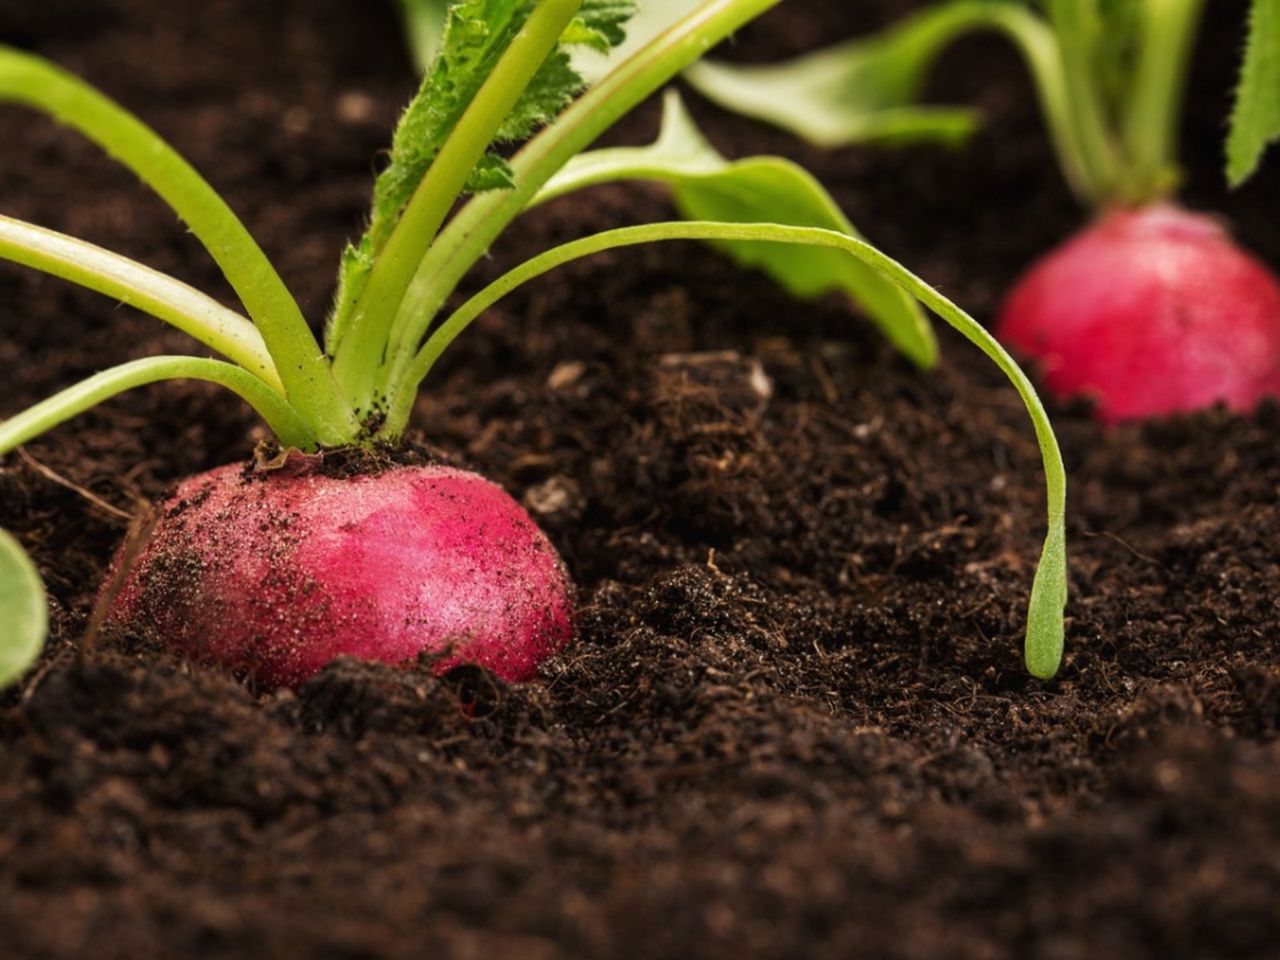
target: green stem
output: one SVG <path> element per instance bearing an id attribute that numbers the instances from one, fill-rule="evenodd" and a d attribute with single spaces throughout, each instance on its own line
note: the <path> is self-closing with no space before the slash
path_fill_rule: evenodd
<path id="1" fill-rule="evenodd" d="M 1003 32 L 1021 54 L 1034 82 L 1041 108 L 1063 175 L 1073 192 L 1082 198 L 1088 198 L 1092 193 L 1091 165 L 1086 156 L 1086 148 L 1079 135 L 1074 121 L 1069 84 L 1058 39 L 1045 21 L 1029 11 L 1013 5 L 997 3 L 983 5 L 983 9 L 973 13 L 976 22 Z"/>
<path id="2" fill-rule="evenodd" d="M 1102 28 L 1094 0 L 1049 0 L 1049 13 L 1058 42 L 1074 139 L 1078 145 L 1084 173 L 1085 197 L 1097 206 L 1113 200 L 1123 180 L 1125 163 L 1110 126 L 1107 108 L 1098 80 L 1097 50 Z"/>
<path id="3" fill-rule="evenodd" d="M 1178 177 L 1176 155 L 1177 131 L 1193 42 L 1205 0 L 1146 0 L 1142 3 L 1138 53 L 1132 89 L 1124 118 L 1124 135 L 1129 163 L 1127 199 L 1135 203 L 1145 203 L 1158 198 L 1175 188 Z"/>
<path id="4" fill-rule="evenodd" d="M 198 379 L 218 384 L 235 392 L 260 414 L 283 445 L 313 450 L 317 438 L 288 402 L 256 376 L 239 367 L 222 361 L 182 356 L 161 356 L 137 360 L 106 370 L 62 391 L 9 419 L 0 422 L 0 454 L 6 453 L 79 414 L 120 393 L 139 386 L 170 379 Z"/>
<path id="5" fill-rule="evenodd" d="M 923 12 L 898 29 L 913 29 L 922 46 L 916 55 L 923 61 L 935 59 L 947 45 L 975 30 L 999 31 L 1019 51 L 1032 78 L 1055 150 L 1067 182 L 1080 197 L 1088 197 L 1085 164 L 1072 117 L 1063 65 L 1056 37 L 1044 19 L 1019 6 L 981 1 L 961 2 Z M 730 109 L 744 110 L 748 104 L 754 108 L 752 115 L 772 120 L 762 109 L 758 86 L 780 86 L 771 78 L 774 71 L 784 76 L 795 70 L 798 60 L 781 65 L 727 70 L 706 60 L 691 65 L 683 74 L 699 90 Z M 544 189 L 532 203 L 540 203 L 573 189 L 611 180 L 607 171 L 617 163 L 616 159 L 631 154 L 639 159 L 648 155 L 650 148 L 619 147 L 579 154 L 571 162 L 581 168 L 572 186 L 561 183 L 553 195 Z M 846 60 L 850 52 L 866 46 L 865 37 L 801 58 L 808 62 Z M 899 122 L 896 111 L 881 111 L 886 129 Z M 732 81 L 744 94 L 738 98 L 726 96 L 724 84 Z M 901 112 L 904 117 L 919 118 L 921 107 L 910 107 Z M 721 85 L 710 91 L 704 78 L 714 74 Z M 582 162 L 589 157 L 599 173 L 593 177 Z M 780 101 L 777 110 L 787 109 Z M 932 118 L 921 122 L 934 123 Z"/>
<path id="6" fill-rule="evenodd" d="M 339 382 L 361 411 L 369 409 L 378 371 L 384 361 L 393 322 L 413 278 L 444 221 L 499 128 L 580 8 L 582 0 L 542 0 L 505 52 L 446 141 L 410 201 L 374 267 L 335 357 L 334 370 Z"/>
<path id="7" fill-rule="evenodd" d="M 249 370 L 283 395 L 284 388 L 259 331 L 248 320 L 199 291 L 167 275 L 79 239 L 0 215 L 0 257 L 81 285 L 150 314 L 169 323 Z"/>
<path id="8" fill-rule="evenodd" d="M 566 263 L 607 250 L 653 242 L 678 240 L 747 241 L 795 244 L 838 249 L 863 262 L 904 289 L 985 353 L 1011 381 L 1031 417 L 1043 460 L 1047 491 L 1048 528 L 1029 603 L 1025 655 L 1029 671 L 1044 680 L 1057 673 L 1063 650 L 1063 613 L 1067 596 L 1065 519 L 1066 473 L 1053 430 L 1031 382 L 1004 349 L 973 318 L 904 267 L 865 242 L 832 230 L 762 224 L 734 224 L 703 222 L 676 222 L 621 228 L 565 244 L 522 264 L 476 294 L 435 331 L 416 357 L 389 409 L 384 435 L 397 436 L 406 426 L 418 387 L 441 354 L 472 321 L 513 289 Z"/>
<path id="9" fill-rule="evenodd" d="M 443 230 L 417 269 L 396 320 L 388 382 L 394 392 L 422 337 L 450 293 L 508 225 L 527 207 L 545 183 L 561 168 L 643 100 L 732 32 L 778 4 L 782 0 L 707 0 L 700 7 L 646 45 L 579 98 L 557 120 L 528 143 L 511 162 L 517 186 L 507 191 L 493 191 L 473 197 Z"/>
<path id="10" fill-rule="evenodd" d="M 291 401 L 325 443 L 342 443 L 356 434 L 356 423 L 294 298 L 251 235 L 213 188 L 153 130 L 90 86 L 43 59 L 0 46 L 0 99 L 18 103 L 46 114 L 82 133 L 136 174 L 172 208 L 211 253 L 261 332 Z"/>
<path id="11" fill-rule="evenodd" d="M 781 63 L 747 66 L 722 64 L 706 60 L 691 65 L 684 75 L 694 88 L 721 106 L 791 130 L 817 146 L 831 148 L 907 136 L 922 128 L 940 137 L 944 118 L 948 118 L 957 141 L 974 129 L 969 113 L 951 108 L 929 108 L 916 103 L 922 82 L 940 55 L 957 40 L 976 31 L 998 30 L 1019 50 L 1030 72 L 1067 181 L 1079 194 L 1085 191 L 1084 165 L 1066 94 L 1066 79 L 1057 39 L 1044 18 L 1020 4 L 982 0 L 954 0 L 950 3 L 929 6 L 879 35 L 857 37 Z M 841 117 L 836 99 L 863 107 Z M 884 89 L 872 100 L 864 88 L 868 85 Z"/>

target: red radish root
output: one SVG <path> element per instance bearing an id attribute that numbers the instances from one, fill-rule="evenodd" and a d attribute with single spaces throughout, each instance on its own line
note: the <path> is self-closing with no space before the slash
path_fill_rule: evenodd
<path id="1" fill-rule="evenodd" d="M 573 634 L 571 589 L 561 558 L 523 509 L 498 486 L 473 473 L 445 466 L 397 467 L 377 474 L 340 478 L 321 474 L 318 458 L 295 455 L 281 470 L 248 472 L 240 465 L 223 467 L 185 481 L 176 492 L 112 602 L 107 621 L 148 635 L 201 661 L 221 665 L 268 688 L 303 682 L 340 654 L 399 664 L 428 651 L 443 654 L 441 670 L 462 662 L 478 664 L 511 682 L 531 679 L 542 661 L 563 647 Z"/>
<path id="2" fill-rule="evenodd" d="M 1219 400 L 1240 413 L 1251 411 L 1263 397 L 1280 394 L 1280 285 L 1262 264 L 1239 248 L 1214 220 L 1167 203 L 1133 210 L 1113 210 L 1038 263 L 1009 295 L 996 328 L 997 336 L 1017 352 L 1040 363 L 1046 387 L 1059 398 L 1085 394 L 1096 399 L 1098 417 L 1108 423 L 1206 408 Z"/>

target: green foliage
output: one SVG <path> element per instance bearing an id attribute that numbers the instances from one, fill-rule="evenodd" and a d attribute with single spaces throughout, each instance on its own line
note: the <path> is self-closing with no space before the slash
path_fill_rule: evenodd
<path id="1" fill-rule="evenodd" d="M 966 21 L 957 20 L 953 11 L 944 7 L 919 14 L 880 34 L 857 38 L 780 64 L 742 67 L 703 59 L 686 71 L 686 79 L 703 95 L 725 107 L 788 129 L 810 142 L 829 147 L 871 142 L 898 144 L 921 141 L 962 142 L 977 128 L 976 114 L 969 109 L 920 105 L 922 87 L 937 56 L 960 30 L 972 28 Z"/>
<path id="2" fill-rule="evenodd" d="M 563 39 L 567 45 L 579 45 L 605 53 L 622 43 L 626 36 L 624 27 L 635 12 L 635 3 L 630 0 L 584 0 L 580 14 L 565 32 Z M 450 0 L 398 0 L 404 23 L 409 47 L 420 72 L 427 73 L 441 49 Z M 679 0 L 681 6 L 686 6 L 688 0 Z"/>
<path id="3" fill-rule="evenodd" d="M 448 0 L 396 0 L 400 9 L 409 50 L 420 73 L 425 73 L 438 53 L 442 39 L 448 4 Z"/>
<path id="4" fill-rule="evenodd" d="M 1254 174 L 1268 145 L 1280 139 L 1280 0 L 1253 0 L 1250 14 L 1248 40 L 1227 143 L 1227 177 L 1232 186 L 1239 186 Z"/>
<path id="5" fill-rule="evenodd" d="M 548 183 L 538 200 L 543 201 L 589 185 L 616 180 L 655 180 L 671 186 L 678 211 L 687 219 L 733 223 L 763 223 L 831 229 L 856 238 L 859 234 L 821 184 L 802 168 L 780 157 L 756 157 L 730 163 L 701 134 L 676 92 L 667 94 L 661 131 L 656 141 L 649 147 L 606 149 L 579 155 Z M 866 264 L 838 250 L 782 244 L 725 242 L 716 245 L 742 265 L 761 269 L 797 298 L 810 299 L 834 290 L 845 293 L 863 309 L 895 346 L 920 366 L 930 367 L 937 359 L 936 340 L 915 299 Z"/>
<path id="6" fill-rule="evenodd" d="M 47 603 L 43 587 L 34 566 L 15 539 L 0 529 L 0 624 L 4 625 L 0 632 L 0 688 L 7 686 L 26 672 L 39 655 L 47 633 Z"/>
<path id="7" fill-rule="evenodd" d="M 879 34 L 860 37 L 778 64 L 750 67 L 703 61 L 688 71 L 689 81 L 705 95 L 725 107 L 791 131 L 815 145 L 832 147 L 872 142 L 893 144 L 917 140 L 962 141 L 977 122 L 971 110 L 922 104 L 923 81 L 939 56 L 955 41 L 978 30 L 1002 32 L 1022 54 L 1031 73 L 1065 178 L 1082 200 L 1097 206 L 1118 202 L 1145 203 L 1165 195 L 1177 186 L 1176 131 L 1191 45 L 1205 0 L 955 0 L 931 5 Z"/>
<path id="8" fill-rule="evenodd" d="M 450 0 L 437 51 L 414 98 L 403 113 L 393 136 L 388 165 L 376 179 L 368 229 L 359 242 L 346 248 L 341 259 L 337 294 L 327 337 L 327 351 L 333 356 L 379 257 L 389 241 L 403 211 L 449 137 L 502 56 L 538 4 L 535 0 Z M 568 105 L 585 83 L 572 66 L 565 46 L 578 43 L 600 51 L 623 39 L 623 26 L 633 6 L 623 0 L 585 0 L 578 15 L 562 37 L 560 47 L 545 59 L 493 136 L 494 145 L 525 139 L 539 126 L 552 120 Z M 491 151 L 481 157 L 467 179 L 470 192 L 509 188 L 514 184 L 509 165 L 498 153 Z"/>
<path id="9" fill-rule="evenodd" d="M 579 16 L 564 34 L 563 43 L 570 45 L 582 45 L 603 54 L 622 44 L 626 38 L 626 27 L 638 8 L 633 0 L 584 0 Z"/>

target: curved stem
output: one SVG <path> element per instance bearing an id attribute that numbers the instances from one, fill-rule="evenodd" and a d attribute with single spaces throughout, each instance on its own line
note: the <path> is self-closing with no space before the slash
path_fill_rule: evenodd
<path id="1" fill-rule="evenodd" d="M 321 351 L 291 293 L 252 236 L 213 188 L 153 130 L 89 85 L 43 59 L 0 46 L 0 99 L 30 107 L 78 130 L 131 170 L 171 207 L 209 251 L 237 293 L 260 330 L 293 403 L 325 442 L 342 443 L 356 434 L 354 415 L 339 391 Z"/>
<path id="2" fill-rule="evenodd" d="M 583 0 L 542 0 L 516 37 L 512 40 L 422 179 L 376 262 L 334 359 L 334 373 L 359 411 L 369 408 L 377 374 L 385 357 L 394 319 L 416 272 L 445 219 L 498 130 L 579 9 Z"/>
<path id="3" fill-rule="evenodd" d="M 253 373 L 283 395 L 284 388 L 260 333 L 248 320 L 199 291 L 167 275 L 82 240 L 0 215 L 0 257 L 78 284 L 157 317 L 183 331 Z"/>
<path id="4" fill-rule="evenodd" d="M 313 450 L 318 439 L 288 402 L 256 376 L 239 367 L 222 361 L 182 356 L 160 356 L 137 360 L 108 369 L 64 390 L 9 419 L 0 421 L 0 454 L 6 453 L 104 401 L 135 387 L 170 379 L 198 379 L 218 384 L 235 392 L 259 413 L 284 446 Z"/>
<path id="5" fill-rule="evenodd" d="M 25 673 L 38 658 L 48 631 L 48 608 L 46 594 L 37 569 L 16 539 L 0 528 L 0 620 L 6 627 L 0 634 L 0 690 L 14 682 Z"/>
<path id="6" fill-rule="evenodd" d="M 469 299 L 428 339 L 392 402 L 383 434 L 397 436 L 407 423 L 418 387 L 447 346 L 477 317 L 498 300 L 522 284 L 571 261 L 612 249 L 659 241 L 684 240 L 752 241 L 797 244 L 838 249 L 865 263 L 910 293 L 986 354 L 1003 371 L 1020 396 L 1032 420 L 1043 461 L 1047 492 L 1048 529 L 1029 601 L 1025 655 L 1030 673 L 1045 680 L 1056 673 L 1062 657 L 1064 629 L 1063 613 L 1067 596 L 1065 517 L 1066 477 L 1060 451 L 1048 417 L 1029 379 L 998 342 L 970 316 L 900 264 L 863 241 L 831 230 L 762 224 L 733 224 L 706 222 L 674 222 L 615 229 L 554 248 L 514 269 Z"/>
<path id="7" fill-rule="evenodd" d="M 1087 148 L 1074 120 L 1071 87 L 1058 38 L 1048 24 L 1038 16 L 1018 6 L 986 3 L 980 12 L 974 14 L 984 25 L 1003 32 L 1021 54 L 1033 80 L 1059 165 L 1070 188 L 1081 199 L 1092 200 L 1100 188 L 1095 179 Z"/>
<path id="8" fill-rule="evenodd" d="M 1049 14 L 1057 36 L 1072 126 L 1084 168 L 1087 189 L 1086 197 L 1096 205 L 1112 200 L 1122 184 L 1124 162 L 1111 128 L 1105 102 L 1098 82 L 1097 47 L 1102 28 L 1094 0 L 1048 0 Z"/>
<path id="9" fill-rule="evenodd" d="M 545 183 L 564 165 L 643 100 L 729 34 L 782 1 L 778 0 L 707 0 L 693 12 L 661 34 L 580 97 L 558 119 L 528 143 L 511 161 L 516 187 L 507 191 L 494 191 L 473 197 L 442 231 L 418 267 L 400 308 L 392 338 L 392 350 L 412 353 L 418 345 L 411 331 L 427 327 L 465 274 L 480 259 L 503 230 L 525 209 Z"/>
<path id="10" fill-rule="evenodd" d="M 1129 163 L 1130 201 L 1140 203 L 1156 199 L 1177 185 L 1176 140 L 1192 45 L 1205 0 L 1148 0 L 1142 5 L 1138 55 L 1131 94 L 1124 118 L 1124 133 Z"/>

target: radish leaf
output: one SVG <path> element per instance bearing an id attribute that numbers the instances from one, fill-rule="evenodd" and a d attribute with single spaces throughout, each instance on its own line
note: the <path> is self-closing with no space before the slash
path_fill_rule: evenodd
<path id="1" fill-rule="evenodd" d="M 820 183 L 796 164 L 777 157 L 756 157 L 730 163 L 701 134 L 676 92 L 666 96 L 661 133 L 649 147 L 604 149 L 579 155 L 550 180 L 535 202 L 541 202 L 589 185 L 617 180 L 655 180 L 671 186 L 676 207 L 686 219 L 738 223 L 771 222 L 786 226 L 820 227 L 858 238 L 859 234 Z M 937 360 L 937 347 L 933 332 L 915 298 L 865 263 L 839 250 L 754 242 L 719 241 L 714 244 L 740 264 L 761 269 L 794 296 L 807 300 L 837 289 L 860 305 L 888 338 L 901 351 L 919 365 L 929 367 Z"/>
<path id="2" fill-rule="evenodd" d="M 426 73 L 439 51 L 443 37 L 447 8 L 447 0 L 398 0 L 410 53 L 420 73 Z"/>
<path id="3" fill-rule="evenodd" d="M 1227 177 L 1232 186 L 1239 186 L 1255 172 L 1268 145 L 1280 139 L 1280 0 L 1254 0 L 1251 9 L 1248 38 L 1227 147 Z"/>
<path id="4" fill-rule="evenodd" d="M 0 688 L 8 686 L 26 672 L 38 656 L 47 634 L 47 604 L 44 589 L 34 565 L 15 539 L 0 529 L 0 622 L 5 625 L 0 634 Z"/>
<path id="5" fill-rule="evenodd" d="M 146 357 L 106 369 L 65 389 L 9 418 L 0 421 L 0 454 L 6 453 L 60 424 L 110 398 L 128 390 L 165 380 L 182 379 L 202 380 L 222 386 L 237 394 L 259 413 L 283 446 L 311 450 L 317 446 L 317 439 L 293 406 L 263 380 L 241 367 L 218 360 L 178 355 Z"/>
<path id="6" fill-rule="evenodd" d="M 92 289 L 168 322 L 252 372 L 283 395 L 285 390 L 259 330 L 243 317 L 181 281 L 85 241 L 0 215 L 0 259 L 16 262 Z"/>
<path id="7" fill-rule="evenodd" d="M 336 299 L 329 327 L 327 349 L 333 357 L 376 262 L 388 242 L 401 214 L 444 145 L 504 53 L 537 7 L 535 0 L 449 0 L 438 50 L 417 92 L 403 114 L 393 135 L 389 164 L 376 179 L 368 230 L 357 244 L 348 246 L 342 256 Z M 494 144 L 527 138 L 538 126 L 554 120 L 585 84 L 572 66 L 565 45 L 577 44 L 600 50 L 622 40 L 622 26 L 632 6 L 622 0 L 586 0 L 561 39 L 561 47 L 546 57 L 494 134 Z M 511 187 L 514 180 L 505 158 L 487 151 L 469 173 L 467 187 L 472 193 Z"/>
<path id="8" fill-rule="evenodd" d="M 579 45 L 601 54 L 607 54 L 630 35 L 629 19 L 634 15 L 636 7 L 632 0 L 585 0 L 581 13 L 564 35 L 563 42 L 572 45 Z M 447 0 L 398 0 L 410 50 L 420 72 L 426 73 L 441 49 L 449 4 Z M 574 56 L 574 67 L 580 74 L 587 75 Z M 683 7 L 688 0 L 675 0 Z M 653 4 L 646 3 L 646 13 Z"/>
<path id="9" fill-rule="evenodd" d="M 705 60 L 691 66 L 684 76 L 699 92 L 721 106 L 772 123 L 818 145 L 830 147 L 869 142 L 906 143 L 916 141 L 964 142 L 976 129 L 978 119 L 972 109 L 923 106 L 916 103 L 928 71 L 947 43 L 954 39 L 955 10 L 947 7 L 926 11 L 880 34 L 856 39 L 776 65 L 743 66 Z"/>

